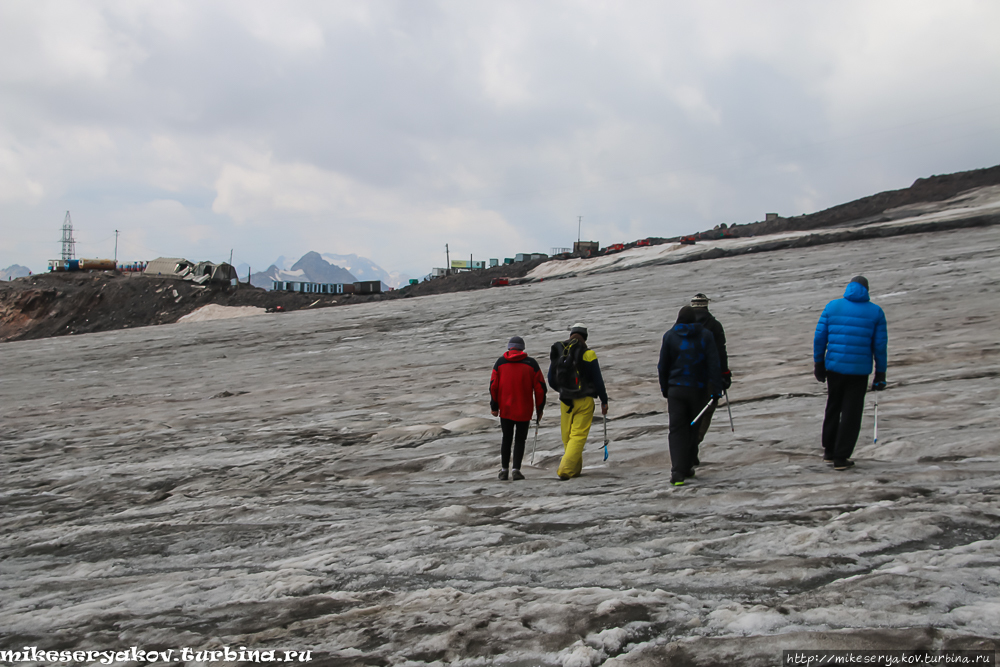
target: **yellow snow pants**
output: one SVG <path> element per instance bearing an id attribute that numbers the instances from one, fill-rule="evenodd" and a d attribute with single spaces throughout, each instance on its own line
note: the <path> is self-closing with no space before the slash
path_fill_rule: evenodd
<path id="1" fill-rule="evenodd" d="M 595 409 L 595 402 L 592 396 L 573 400 L 572 407 L 560 402 L 561 414 L 561 434 L 564 447 L 564 453 L 557 472 L 559 477 L 566 479 L 580 475 L 582 468 L 582 455 L 590 430 Z"/>

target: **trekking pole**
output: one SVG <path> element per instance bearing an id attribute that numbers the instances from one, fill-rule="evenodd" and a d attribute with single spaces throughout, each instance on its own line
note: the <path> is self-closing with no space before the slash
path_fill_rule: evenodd
<path id="1" fill-rule="evenodd" d="M 724 389 L 724 395 L 726 399 L 727 403 L 727 410 L 729 415 L 729 419 L 731 424 L 731 429 L 734 434 L 735 430 L 731 410 L 730 404 L 730 400 L 728 396 L 727 390 Z"/>
<path id="2" fill-rule="evenodd" d="M 878 394 L 879 393 L 875 392 L 874 420 L 874 429 L 873 444 L 877 444 L 878 434 Z"/>
<path id="3" fill-rule="evenodd" d="M 534 461 L 535 451 L 537 447 L 538 430 L 539 424 L 539 420 L 536 420 L 536 426 L 535 430 L 533 447 L 532 451 L 531 464 L 533 467 Z"/>
<path id="4" fill-rule="evenodd" d="M 608 444 L 609 442 L 607 434 L 607 420 L 605 416 L 602 420 L 604 427 L 604 461 L 608 461 Z"/>
<path id="5" fill-rule="evenodd" d="M 709 401 L 690 424 L 692 426 L 700 419 L 707 410 L 715 401 L 714 398 Z"/>

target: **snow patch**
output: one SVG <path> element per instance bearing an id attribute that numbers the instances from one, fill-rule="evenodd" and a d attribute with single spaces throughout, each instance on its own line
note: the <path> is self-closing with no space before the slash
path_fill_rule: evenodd
<path id="1" fill-rule="evenodd" d="M 470 433 L 485 430 L 496 426 L 497 422 L 494 420 L 476 417 L 468 417 L 455 420 L 448 423 L 443 426 L 444 430 L 455 433 Z"/>
<path id="2" fill-rule="evenodd" d="M 265 314 L 266 310 L 263 308 L 248 306 L 224 306 L 216 304 L 208 304 L 178 319 L 178 323 L 188 323 L 237 318 L 246 317 L 256 315 Z"/>

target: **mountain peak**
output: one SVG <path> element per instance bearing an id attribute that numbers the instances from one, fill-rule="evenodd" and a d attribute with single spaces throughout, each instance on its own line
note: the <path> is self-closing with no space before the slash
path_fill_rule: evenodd
<path id="1" fill-rule="evenodd" d="M 251 281 L 255 286 L 270 288 L 274 280 L 319 282 L 320 283 L 350 283 L 362 281 L 382 281 L 384 289 L 390 287 L 400 287 L 407 284 L 409 277 L 401 274 L 388 272 L 369 259 L 353 254 L 341 255 L 309 251 L 292 264 L 283 256 L 278 258 L 266 271 L 253 274 Z"/>

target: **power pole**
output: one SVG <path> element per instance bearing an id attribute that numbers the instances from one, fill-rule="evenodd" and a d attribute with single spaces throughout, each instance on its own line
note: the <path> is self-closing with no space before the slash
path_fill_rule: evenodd
<path id="1" fill-rule="evenodd" d="M 62 231 L 62 261 L 75 259 L 75 241 L 73 237 L 73 229 L 69 210 L 67 211 L 64 220 Z"/>
<path id="2" fill-rule="evenodd" d="M 451 274 L 450 260 L 449 247 L 446 243 L 446 276 Z"/>
<path id="3" fill-rule="evenodd" d="M 119 230 L 115 229 L 115 251 L 114 258 L 117 266 L 117 248 L 118 242 Z"/>
<path id="4" fill-rule="evenodd" d="M 582 225 L 582 216 L 578 216 L 578 244 L 582 239 L 581 235 Z"/>

